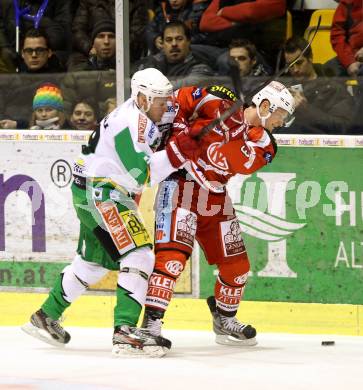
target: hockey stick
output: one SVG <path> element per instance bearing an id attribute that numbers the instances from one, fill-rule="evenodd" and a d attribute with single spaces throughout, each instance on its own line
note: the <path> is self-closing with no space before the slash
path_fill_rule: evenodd
<path id="1" fill-rule="evenodd" d="M 239 72 L 233 71 L 231 72 L 231 76 L 234 87 L 239 97 L 239 99 L 233 103 L 231 107 L 225 111 L 218 117 L 212 121 L 206 126 L 202 128 L 201 132 L 195 138 L 200 139 L 211 130 L 225 120 L 231 116 L 237 111 L 244 105 L 246 100 L 251 98 L 258 92 L 269 84 L 274 80 L 279 77 L 285 73 L 297 62 L 302 58 L 311 45 L 320 27 L 321 21 L 321 16 L 319 16 L 316 28 L 311 38 L 307 44 L 297 57 L 290 63 L 285 65 L 279 72 L 252 90 L 245 96 L 243 95 L 241 87 L 242 81 L 240 77 Z"/>

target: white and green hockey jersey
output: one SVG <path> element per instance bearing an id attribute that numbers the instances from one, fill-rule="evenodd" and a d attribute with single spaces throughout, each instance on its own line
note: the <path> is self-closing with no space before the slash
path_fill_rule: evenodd
<path id="1" fill-rule="evenodd" d="M 160 182 L 175 170 L 170 163 L 165 151 L 153 152 L 152 148 L 161 136 L 159 129 L 145 114 L 140 111 L 132 99 L 128 99 L 126 102 L 113 111 L 101 121 L 99 139 L 94 153 L 82 155 L 75 165 L 75 175 L 91 178 L 105 178 L 116 185 L 121 186 L 131 193 L 140 193 L 145 185 L 153 185 Z"/>

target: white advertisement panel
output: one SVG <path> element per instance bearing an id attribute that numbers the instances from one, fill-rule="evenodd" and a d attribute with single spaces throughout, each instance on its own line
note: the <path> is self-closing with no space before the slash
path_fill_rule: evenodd
<path id="1" fill-rule="evenodd" d="M 64 262 L 72 259 L 76 248 L 79 225 L 73 208 L 70 188 L 72 176 L 71 170 L 73 161 L 80 152 L 82 144 L 87 143 L 90 132 L 80 131 L 26 131 L 1 131 L 0 136 L 0 154 L 1 158 L 0 181 L 0 251 L 2 260 L 30 261 L 55 261 Z"/>

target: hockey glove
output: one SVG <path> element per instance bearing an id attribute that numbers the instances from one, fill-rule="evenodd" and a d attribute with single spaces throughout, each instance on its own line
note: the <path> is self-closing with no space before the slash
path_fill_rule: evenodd
<path id="1" fill-rule="evenodd" d="M 170 162 L 173 167 L 178 169 L 183 167 L 187 160 L 192 160 L 195 156 L 196 152 L 199 147 L 198 142 L 189 135 L 187 131 L 182 131 L 176 136 L 171 138 L 165 148 L 168 157 Z"/>

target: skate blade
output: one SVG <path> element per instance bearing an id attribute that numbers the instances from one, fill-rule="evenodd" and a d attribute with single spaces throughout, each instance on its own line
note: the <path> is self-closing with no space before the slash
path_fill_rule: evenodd
<path id="1" fill-rule="evenodd" d="M 215 340 L 217 344 L 231 346 L 248 347 L 257 345 L 257 341 L 256 338 L 244 339 L 243 340 L 227 335 L 216 335 L 216 339 Z"/>
<path id="2" fill-rule="evenodd" d="M 142 349 L 136 348 L 128 344 L 117 344 L 113 346 L 112 353 L 113 357 L 122 357 L 126 356 L 131 357 L 142 357 L 159 358 L 165 356 L 169 349 L 165 347 L 159 346 L 146 346 Z"/>
<path id="3" fill-rule="evenodd" d="M 52 338 L 51 337 L 47 332 L 43 330 L 38 328 L 31 323 L 30 322 L 20 327 L 23 331 L 29 335 L 42 341 L 53 346 L 64 348 L 65 344 L 59 342 Z"/>

